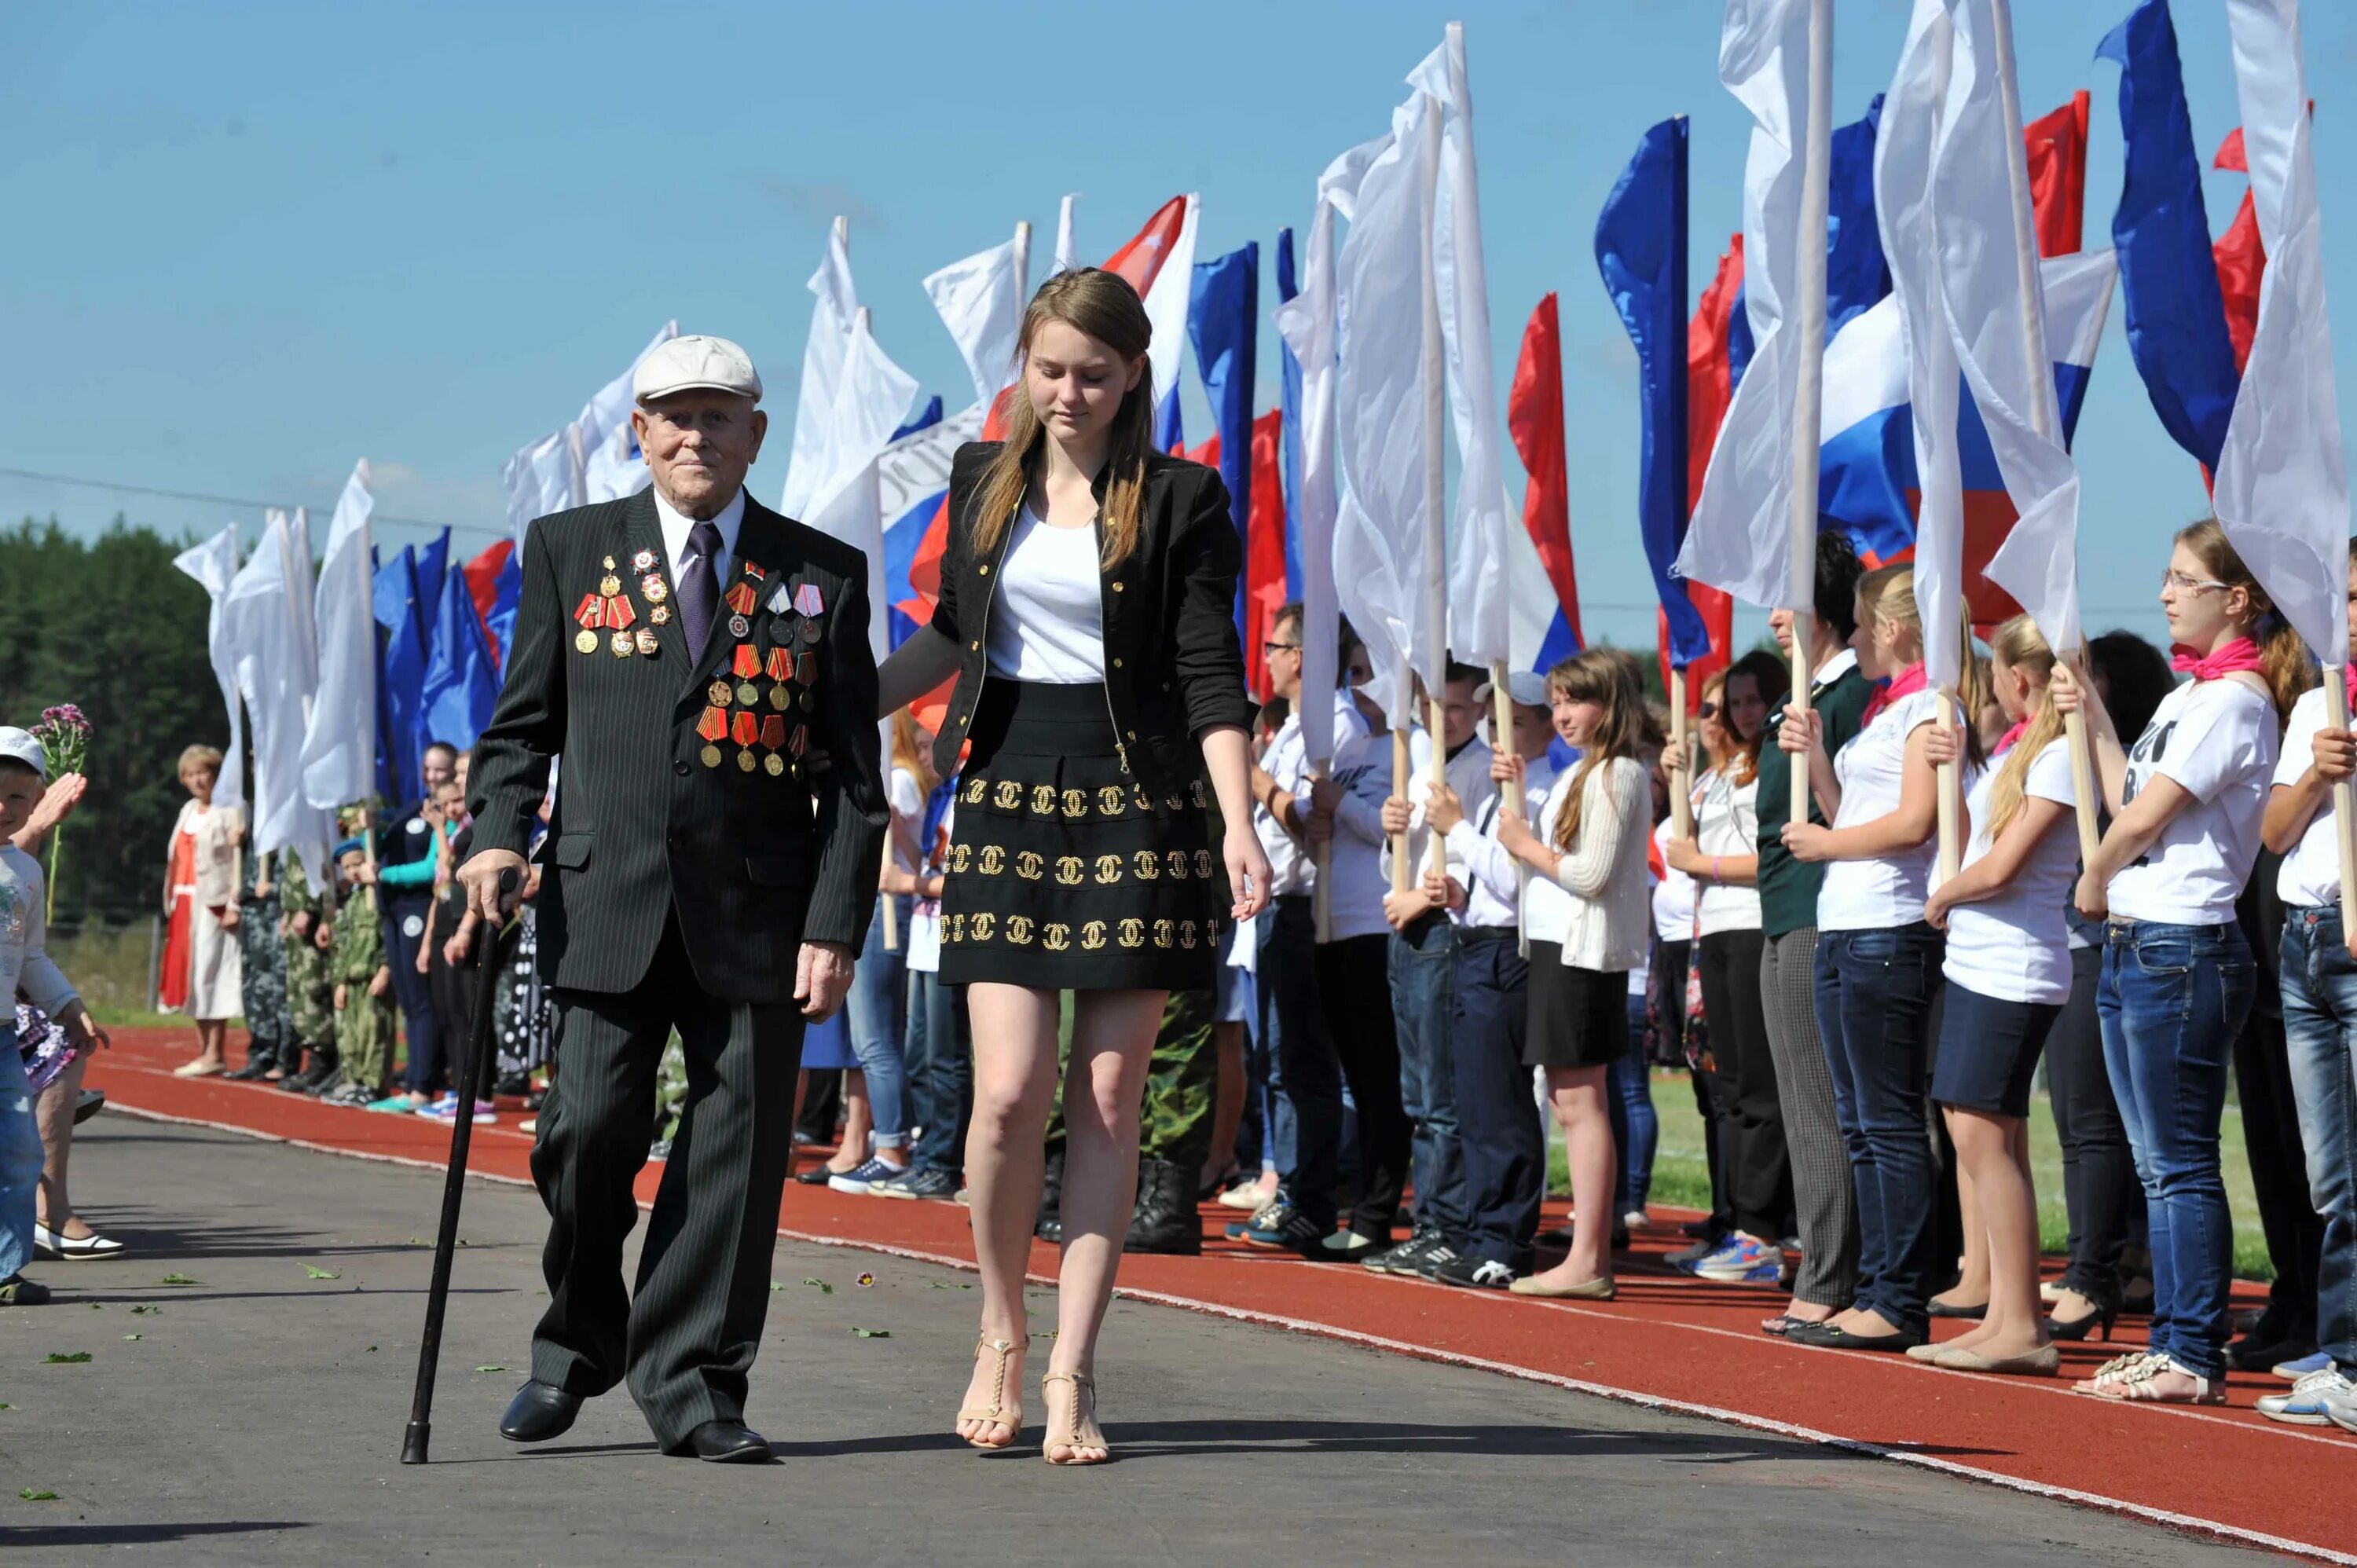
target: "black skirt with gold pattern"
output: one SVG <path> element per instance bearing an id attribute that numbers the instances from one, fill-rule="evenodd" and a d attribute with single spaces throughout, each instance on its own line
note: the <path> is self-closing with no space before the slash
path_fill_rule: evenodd
<path id="1" fill-rule="evenodd" d="M 1215 897 L 1224 884 L 1209 845 L 1203 786 L 1154 799 L 1125 767 L 1102 685 L 1024 682 L 993 676 L 984 686 L 970 730 L 973 745 L 958 784 L 943 896 L 940 980 L 948 984 L 991 982 L 1049 989 L 1194 989 L 1212 986 L 1223 906 Z"/>

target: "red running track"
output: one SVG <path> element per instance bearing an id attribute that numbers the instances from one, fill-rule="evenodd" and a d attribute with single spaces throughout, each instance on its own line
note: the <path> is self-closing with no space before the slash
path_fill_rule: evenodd
<path id="1" fill-rule="evenodd" d="M 2357 1439 L 2266 1422 L 2252 1403 L 2282 1384 L 2267 1376 L 2234 1375 L 2224 1409 L 2131 1407 L 2070 1392 L 2070 1381 L 2114 1353 L 2107 1345 L 2066 1346 L 2061 1380 L 1999 1379 L 1938 1370 L 1887 1355 L 1805 1349 L 1760 1334 L 1756 1325 L 1781 1298 L 1760 1288 L 1711 1283 L 1675 1273 L 1659 1259 L 1684 1240 L 1672 1225 L 1649 1228 L 1622 1263 L 1620 1299 L 1609 1304 L 1549 1303 L 1376 1276 L 1349 1265 L 1313 1264 L 1225 1241 L 1222 1228 L 1233 1215 L 1205 1210 L 1206 1252 L 1201 1258 L 1129 1257 L 1122 1270 L 1125 1294 L 1830 1444 L 2329 1562 L 2357 1564 L 2357 1519 L 2339 1506 L 2357 1466 Z M 359 1157 L 443 1166 L 450 1131 L 420 1119 L 330 1107 L 268 1087 L 171 1077 L 193 1043 L 184 1032 L 124 1029 L 87 1078 L 124 1111 L 202 1123 Z M 781 1236 L 972 1267 L 966 1211 L 951 1203 L 872 1199 L 790 1185 L 780 1209 Z M 489 1177 L 528 1182 L 529 1143 L 505 1108 L 500 1124 L 475 1129 L 473 1168 Z M 1052 1280 L 1057 1255 L 1042 1243 L 1032 1253 L 1034 1276 Z M 660 1165 L 640 1175 L 640 1199 L 651 1202 Z M 2123 1320 L 2122 1338 L 2141 1342 L 2142 1320 Z"/>

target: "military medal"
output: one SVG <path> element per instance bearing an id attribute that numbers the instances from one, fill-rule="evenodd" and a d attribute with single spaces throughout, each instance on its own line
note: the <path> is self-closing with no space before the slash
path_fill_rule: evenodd
<path id="1" fill-rule="evenodd" d="M 605 570 L 611 572 L 616 566 L 616 559 L 609 554 L 603 557 L 602 564 Z"/>
<path id="2" fill-rule="evenodd" d="M 802 757 L 807 747 L 807 727 L 798 723 L 793 729 L 787 747 L 791 755 L 798 759 Z"/>
<path id="3" fill-rule="evenodd" d="M 739 747 L 737 759 L 739 769 L 750 773 L 757 764 L 752 748 L 759 741 L 759 719 L 753 713 L 739 708 L 732 716 L 729 739 Z"/>
<path id="4" fill-rule="evenodd" d="M 762 765 L 772 777 L 781 776 L 785 769 L 785 759 L 778 754 L 786 743 L 785 721 L 780 714 L 773 713 L 763 716 L 760 723 L 759 741 L 768 753 Z"/>
<path id="5" fill-rule="evenodd" d="M 608 597 L 618 596 L 622 588 L 619 576 L 609 574 L 601 579 L 598 587 L 598 593 Z"/>
<path id="6" fill-rule="evenodd" d="M 651 573 L 641 578 L 640 586 L 641 596 L 650 606 L 662 604 L 667 596 L 668 589 L 664 580 L 658 575 Z"/>
<path id="7" fill-rule="evenodd" d="M 823 600 L 820 590 L 815 584 L 804 582 L 795 589 L 794 603 L 796 610 L 806 618 L 814 618 L 823 614 Z"/>
<path id="8" fill-rule="evenodd" d="M 782 713 L 792 700 L 787 685 L 792 676 L 792 657 L 790 650 L 781 647 L 772 647 L 767 654 L 766 673 L 774 683 L 770 689 L 769 699 L 772 707 Z"/>
<path id="9" fill-rule="evenodd" d="M 610 633 L 611 652 L 618 658 L 627 658 L 635 650 L 634 639 L 629 630 L 616 629 Z"/>
<path id="10" fill-rule="evenodd" d="M 659 653 L 660 644 L 656 635 L 651 628 L 641 626 L 635 634 L 636 643 L 639 653 L 643 656 L 651 657 Z"/>
<path id="11" fill-rule="evenodd" d="M 789 585 L 781 583 L 768 601 L 767 607 L 772 615 L 781 615 L 791 601 L 791 591 Z"/>
<path id="12" fill-rule="evenodd" d="M 698 722 L 696 734 L 707 743 L 701 748 L 700 758 L 705 768 L 717 768 L 723 756 L 717 742 L 727 735 L 727 714 L 717 705 L 707 707 Z"/>
<path id="13" fill-rule="evenodd" d="M 672 618 L 672 613 L 667 604 L 658 604 L 651 610 L 649 618 L 653 625 L 661 626 L 669 624 Z"/>
<path id="14" fill-rule="evenodd" d="M 814 652 L 805 651 L 797 657 L 795 681 L 804 687 L 815 686 L 817 679 L 817 661 Z"/>
<path id="15" fill-rule="evenodd" d="M 726 708 L 732 700 L 732 688 L 725 679 L 715 679 L 707 689 L 707 700 L 714 708 Z"/>
<path id="16" fill-rule="evenodd" d="M 820 639 L 821 629 L 818 620 L 806 618 L 802 622 L 801 634 L 805 642 L 814 643 Z"/>
<path id="17" fill-rule="evenodd" d="M 605 600 L 596 593 L 584 596 L 576 608 L 574 618 L 581 628 L 575 639 L 576 650 L 585 654 L 594 653 L 600 643 L 596 631 L 605 625 Z"/>
<path id="18" fill-rule="evenodd" d="M 759 693 L 752 681 L 762 672 L 759 655 L 749 643 L 739 643 L 734 650 L 731 671 L 738 678 L 739 683 L 736 689 L 737 701 L 741 704 L 749 706 L 758 701 Z"/>
<path id="19" fill-rule="evenodd" d="M 771 777 L 780 777 L 785 773 L 787 765 L 784 759 L 775 752 L 770 752 L 764 759 L 763 767 Z"/>
<path id="20" fill-rule="evenodd" d="M 583 653 L 594 653 L 598 646 L 598 639 L 596 631 L 585 627 L 577 633 L 575 642 L 577 650 Z"/>
<path id="21" fill-rule="evenodd" d="M 633 570 L 641 573 L 650 572 L 654 565 L 656 557 L 651 549 L 641 549 L 636 553 L 632 558 L 631 564 Z"/>
<path id="22" fill-rule="evenodd" d="M 758 582 L 766 579 L 767 570 L 748 559 L 743 564 L 743 571 L 747 576 Z"/>

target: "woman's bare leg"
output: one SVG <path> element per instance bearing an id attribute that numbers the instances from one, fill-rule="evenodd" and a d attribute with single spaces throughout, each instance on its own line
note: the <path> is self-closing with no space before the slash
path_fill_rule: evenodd
<path id="1" fill-rule="evenodd" d="M 1572 1240 L 1565 1262 L 1533 1277 L 1548 1285 L 1572 1285 L 1611 1276 L 1609 1245 L 1617 1174 L 1617 1154 L 1605 1100 L 1606 1068 L 1562 1068 L 1550 1066 L 1546 1069 L 1550 1105 L 1565 1135 L 1575 1210 Z"/>
<path id="2" fill-rule="evenodd" d="M 1024 1306 L 1024 1288 L 1043 1176 L 1045 1125 L 1056 1079 L 1059 993 L 998 983 L 976 983 L 966 987 L 974 1051 L 974 1109 L 967 1139 L 966 1173 L 973 1231 L 983 1287 L 981 1338 L 1012 1343 L 1006 1384 L 1009 1408 L 1018 1407 L 1021 1369 L 1028 1333 Z M 957 1429 L 960 1436 L 993 1447 L 1013 1442 L 1017 1429 L 1006 1423 L 962 1419 Z M 993 1358 L 978 1359 L 964 1404 L 972 1409 L 989 1406 L 997 1371 Z"/>

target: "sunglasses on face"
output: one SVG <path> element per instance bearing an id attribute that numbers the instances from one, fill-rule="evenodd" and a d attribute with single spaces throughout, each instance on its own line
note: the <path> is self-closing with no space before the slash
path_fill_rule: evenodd
<path id="1" fill-rule="evenodd" d="M 1714 702 L 1704 702 L 1698 707 L 1698 716 L 1702 718 L 1714 718 L 1720 713 L 1720 703 Z"/>

